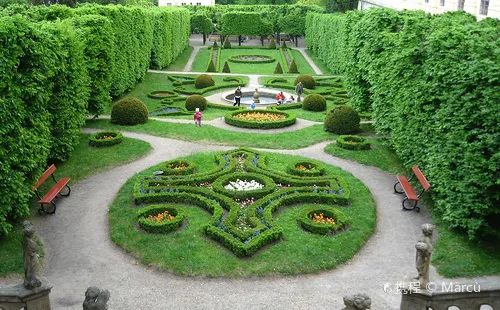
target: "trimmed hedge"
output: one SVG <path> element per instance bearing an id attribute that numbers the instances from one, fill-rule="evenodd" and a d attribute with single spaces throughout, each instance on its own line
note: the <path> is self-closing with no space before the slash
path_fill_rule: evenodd
<path id="1" fill-rule="evenodd" d="M 210 87 L 215 85 L 215 81 L 213 79 L 211 75 L 206 74 L 202 74 L 198 76 L 197 76 L 194 83 L 196 88 L 199 89 Z"/>
<path id="2" fill-rule="evenodd" d="M 233 126 L 244 128 L 269 129 L 276 128 L 281 128 L 289 126 L 295 124 L 296 120 L 296 116 L 294 114 L 276 110 L 240 110 L 226 114 L 224 118 L 226 123 Z M 243 113 L 269 113 L 285 115 L 287 117 L 283 120 L 269 121 L 253 121 L 237 118 L 236 115 Z"/>
<path id="3" fill-rule="evenodd" d="M 106 147 L 114 145 L 119 143 L 122 142 L 123 138 L 123 134 L 121 132 L 117 131 L 101 131 L 99 132 L 94 134 L 89 137 L 89 146 L 98 147 Z M 107 137 L 109 138 L 104 138 Z"/>
<path id="4" fill-rule="evenodd" d="M 302 108 L 305 110 L 318 112 L 323 111 L 325 111 L 327 106 L 325 98 L 322 95 L 318 94 L 308 94 L 304 99 L 302 103 Z"/>
<path id="5" fill-rule="evenodd" d="M 334 235 L 340 232 L 345 230 L 349 220 L 347 216 L 343 212 L 336 208 L 327 209 L 325 208 L 318 209 L 317 205 L 304 208 L 304 211 L 298 221 L 302 228 L 312 233 L 323 235 Z M 313 219 L 314 214 L 318 215 L 322 214 L 326 217 L 333 218 L 336 224 L 328 224 L 315 222 Z"/>
<path id="6" fill-rule="evenodd" d="M 340 135 L 336 140 L 337 145 L 342 148 L 350 150 L 367 150 L 371 148 L 371 146 L 369 142 L 364 138 L 359 136 L 345 135 Z"/>
<path id="7" fill-rule="evenodd" d="M 184 222 L 185 216 L 182 212 L 178 210 L 178 207 L 174 207 L 163 205 L 153 205 L 140 209 L 137 213 L 138 222 L 141 227 L 146 231 L 150 233 L 166 233 L 177 230 Z M 155 216 L 166 211 L 175 217 L 171 220 L 167 220 L 162 222 L 155 222 L 148 219 L 149 215 Z"/>
<path id="8" fill-rule="evenodd" d="M 191 95 L 186 98 L 185 106 L 186 110 L 191 111 L 195 111 L 197 107 L 198 108 L 202 111 L 206 109 L 207 105 L 207 101 L 203 96 L 195 94 L 196 95 Z"/>
<path id="9" fill-rule="evenodd" d="M 130 125 L 143 124 L 148 121 L 148 111 L 146 106 L 143 102 L 136 98 L 124 98 L 115 103 L 112 108 L 111 115 L 111 123 L 122 125 Z"/>
<path id="10" fill-rule="evenodd" d="M 300 74 L 302 75 L 297 76 L 293 84 L 296 85 L 300 82 L 302 82 L 304 88 L 310 89 L 314 89 L 316 86 L 316 82 L 313 76 L 305 74 Z"/>
<path id="11" fill-rule="evenodd" d="M 307 161 L 300 161 L 298 162 L 292 163 L 292 164 L 288 166 L 286 171 L 291 174 L 293 175 L 309 177 L 314 177 L 321 176 L 325 174 L 325 168 L 320 164 L 315 162 Z"/>
<path id="12" fill-rule="evenodd" d="M 324 126 L 325 130 L 339 134 L 348 134 L 356 132 L 359 130 L 360 118 L 358 112 L 351 107 L 342 105 L 343 106 L 336 106 L 329 111 L 328 111 L 324 121 Z"/>

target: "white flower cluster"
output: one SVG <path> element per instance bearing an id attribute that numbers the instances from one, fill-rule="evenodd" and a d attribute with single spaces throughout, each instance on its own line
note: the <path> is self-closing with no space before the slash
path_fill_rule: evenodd
<path id="1" fill-rule="evenodd" d="M 249 181 L 237 179 L 236 181 L 230 181 L 229 184 L 224 187 L 226 190 L 239 191 L 248 191 L 252 190 L 261 189 L 265 186 L 264 185 L 259 183 L 254 180 Z"/>

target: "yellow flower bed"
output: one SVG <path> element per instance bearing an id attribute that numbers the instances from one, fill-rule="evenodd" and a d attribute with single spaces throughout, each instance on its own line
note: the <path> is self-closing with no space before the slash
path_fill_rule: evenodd
<path id="1" fill-rule="evenodd" d="M 254 112 L 250 113 L 242 113 L 235 115 L 235 118 L 244 119 L 244 120 L 253 121 L 271 121 L 284 120 L 287 116 L 282 114 L 269 113 L 257 112 Z"/>

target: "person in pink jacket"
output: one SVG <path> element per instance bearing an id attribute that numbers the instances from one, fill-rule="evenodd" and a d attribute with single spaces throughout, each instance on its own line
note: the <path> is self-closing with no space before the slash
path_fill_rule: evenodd
<path id="1" fill-rule="evenodd" d="M 200 108 L 196 108 L 196 110 L 194 114 L 194 118 L 195 124 L 196 125 L 201 127 L 202 114 L 199 109 Z"/>

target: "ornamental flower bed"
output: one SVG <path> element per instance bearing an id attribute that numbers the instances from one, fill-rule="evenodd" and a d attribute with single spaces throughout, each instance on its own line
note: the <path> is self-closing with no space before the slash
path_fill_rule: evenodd
<path id="1" fill-rule="evenodd" d="M 287 172 L 294 175 L 309 177 L 312 177 L 324 175 L 325 171 L 324 167 L 320 164 L 315 162 L 304 161 L 300 161 L 292 164 L 287 167 Z"/>
<path id="2" fill-rule="evenodd" d="M 195 172 L 196 166 L 192 163 L 186 160 L 171 160 L 173 161 L 168 161 L 162 164 L 161 165 L 161 169 L 165 175 L 166 174 L 183 175 L 191 174 Z"/>
<path id="3" fill-rule="evenodd" d="M 346 229 L 349 222 L 349 220 L 346 215 L 336 208 L 323 209 L 319 209 L 315 206 L 304 207 L 304 211 L 302 217 L 298 220 L 302 228 L 312 233 L 324 235 L 334 235 Z"/>
<path id="4" fill-rule="evenodd" d="M 280 128 L 288 126 L 295 124 L 296 120 L 296 116 L 294 114 L 282 111 L 275 110 L 271 111 L 264 110 L 244 111 L 239 110 L 226 114 L 225 119 L 226 123 L 237 127 L 248 128 L 268 129 L 275 128 Z"/>
<path id="5" fill-rule="evenodd" d="M 183 222 L 185 217 L 183 213 L 179 211 L 176 207 L 168 207 L 164 205 L 153 205 L 141 209 L 137 211 L 137 215 L 139 226 L 149 233 L 167 233 L 173 231 L 177 229 L 181 226 Z"/>
<path id="6" fill-rule="evenodd" d="M 117 131 L 101 131 L 90 136 L 89 139 L 89 146 L 98 147 L 105 147 L 114 145 L 119 143 L 123 140 L 123 136 L 121 132 Z"/>
<path id="7" fill-rule="evenodd" d="M 371 148 L 371 144 L 364 138 L 359 136 L 349 135 L 342 135 L 338 137 L 336 141 L 338 146 L 345 149 L 352 150 L 367 150 Z"/>
<path id="8" fill-rule="evenodd" d="M 249 191 L 259 189 L 263 189 L 264 185 L 259 183 L 254 180 L 249 181 L 237 179 L 236 181 L 231 181 L 225 186 L 223 187 L 227 190 L 238 191 Z"/>

